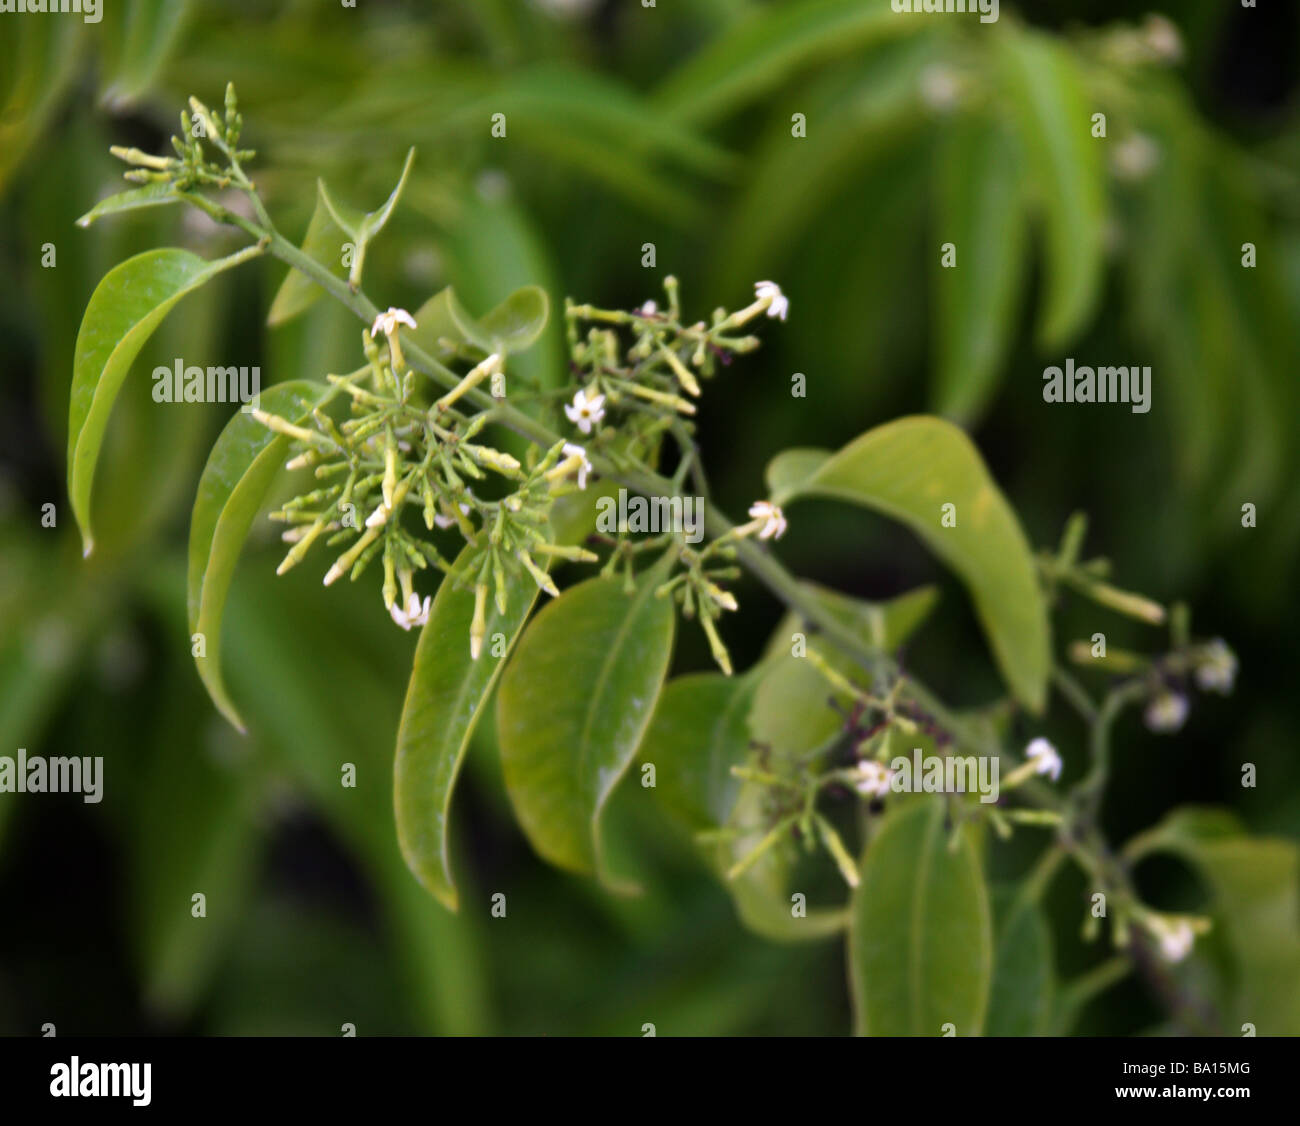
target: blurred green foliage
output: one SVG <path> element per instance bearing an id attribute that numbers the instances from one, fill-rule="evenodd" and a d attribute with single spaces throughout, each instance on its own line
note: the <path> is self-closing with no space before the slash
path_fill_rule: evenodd
<path id="1" fill-rule="evenodd" d="M 785 947 L 750 935 L 687 843 L 636 802 L 615 796 L 607 845 L 645 890 L 627 899 L 543 866 L 509 819 L 490 721 L 477 732 L 453 820 L 463 910 L 448 915 L 409 876 L 398 853 L 392 815 L 392 747 L 415 640 L 375 612 L 373 592 L 275 576 L 272 533 L 257 527 L 226 613 L 226 668 L 251 732 L 241 740 L 214 713 L 192 669 L 185 621 L 184 556 L 194 480 L 223 418 L 220 408 L 157 406 L 141 373 L 158 363 L 259 364 L 268 383 L 354 367 L 355 325 L 324 302 L 285 328 L 262 327 L 283 272 L 270 264 L 192 295 L 146 346 L 115 412 L 97 482 L 98 553 L 82 562 L 61 473 L 74 339 L 89 294 L 110 265 L 150 245 L 182 245 L 211 258 L 235 248 L 229 236 L 177 209 L 151 210 L 78 231 L 73 220 L 118 185 L 110 143 L 158 147 L 184 98 L 239 87 L 258 183 L 283 230 L 305 233 L 321 175 L 359 202 L 384 198 L 410 145 L 419 151 L 403 203 L 367 260 L 369 290 L 410 309 L 447 283 L 479 314 L 521 285 L 631 306 L 675 272 L 691 306 L 739 301 L 757 277 L 776 277 L 793 303 L 790 323 L 716 389 L 699 420 L 718 502 L 734 513 L 760 493 L 763 464 L 789 445 L 838 447 L 872 424 L 919 409 L 968 425 L 1033 540 L 1046 544 L 1079 506 L 1130 587 L 1190 601 L 1199 634 L 1227 636 L 1243 660 L 1238 695 L 1200 708 L 1176 741 L 1120 727 L 1107 830 L 1121 840 L 1183 801 L 1228 804 L 1254 831 L 1300 837 L 1295 573 L 1300 265 L 1295 12 L 1243 11 L 1209 0 L 1178 5 L 1181 59 L 1125 3 L 1004 5 L 1000 22 L 897 16 L 878 0 L 702 0 L 691 5 L 502 0 L 455 3 L 125 2 L 105 5 L 102 24 L 7 15 L 0 37 L 0 396 L 0 753 L 103 754 L 108 788 L 99 807 L 69 797 L 0 801 L 0 1031 L 272 1033 L 402 1032 L 617 1033 L 842 1033 L 850 1029 L 840 940 Z M 794 571 L 875 600 L 939 579 L 945 596 L 914 645 L 918 670 L 959 705 L 989 697 L 995 676 L 964 600 L 906 533 L 882 520 L 810 502 L 780 551 Z M 1153 366 L 1153 412 L 1043 404 L 1041 370 L 1067 357 Z M 1085 889 L 1074 877 L 1057 882 L 1048 904 L 1063 976 L 1093 968 L 1106 953 L 1076 940 Z M 1218 880 L 1222 851 L 1182 849 L 1187 866 L 1152 860 L 1142 890 L 1159 906 L 1195 905 L 1199 862 Z M 1140 985 L 1129 981 L 1082 1011 L 1082 1031 L 1136 1032 L 1163 1019 Z M 780 609 L 749 587 L 732 651 L 756 659 Z M 563 361 L 556 317 L 521 373 L 547 383 Z M 1293 952 L 1259 951 L 1248 988 L 1266 1001 Z M 982 285 L 953 288 L 940 266 L 940 243 L 953 242 Z M 676 671 L 708 666 L 704 646 L 685 637 Z M 1094 616 L 1074 606 L 1059 639 L 1090 635 Z M 509 924 L 488 917 L 488 896 L 508 891 Z M 1137 628 L 1107 621 L 1112 644 L 1140 644 Z M 1105 141 L 1080 130 L 1093 111 L 1108 115 Z M 1083 750 L 1065 725 L 1050 734 L 1068 757 Z M 208 919 L 189 919 L 189 894 L 207 891 Z M 358 790 L 339 787 L 338 763 L 358 764 Z M 786 396 L 793 371 L 809 376 L 806 401 Z M 1013 878 L 1025 862 L 1014 847 L 995 860 Z M 1244 761 L 1258 764 L 1259 788 L 1239 787 Z M 1242 530 L 1242 503 L 1258 506 L 1258 528 Z M 58 505 L 57 529 L 39 526 L 44 503 Z M 491 114 L 506 114 L 506 138 L 490 135 Z"/>

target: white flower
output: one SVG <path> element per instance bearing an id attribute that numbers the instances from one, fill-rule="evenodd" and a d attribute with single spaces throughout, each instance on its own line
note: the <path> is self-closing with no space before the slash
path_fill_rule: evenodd
<path id="1" fill-rule="evenodd" d="M 1179 730 L 1185 722 L 1188 712 L 1188 701 L 1184 695 L 1170 691 L 1161 691 L 1157 696 L 1153 697 L 1146 709 L 1144 717 L 1147 727 L 1155 733 L 1173 733 Z"/>
<path id="2" fill-rule="evenodd" d="M 605 396 L 601 394 L 588 395 L 587 390 L 583 388 L 578 390 L 573 399 L 572 403 L 564 407 L 565 412 L 571 422 L 575 424 L 583 434 L 590 434 L 594 425 L 599 425 L 605 414 L 603 407 Z"/>
<path id="3" fill-rule="evenodd" d="M 1025 752 L 1027 758 L 1036 761 L 1035 773 L 1049 775 L 1052 781 L 1058 781 L 1062 767 L 1062 759 L 1053 744 L 1045 738 L 1039 737 L 1032 740 L 1028 745 Z"/>
<path id="4" fill-rule="evenodd" d="M 1157 143 L 1145 134 L 1134 133 L 1119 142 L 1112 151 L 1112 166 L 1117 178 L 1127 181 L 1135 181 L 1143 179 L 1151 173 L 1160 161 L 1160 149 Z"/>
<path id="5" fill-rule="evenodd" d="M 1225 695 L 1230 694 L 1234 686 L 1238 663 L 1235 655 L 1222 638 L 1216 638 L 1206 646 L 1202 658 L 1195 671 L 1197 686 L 1204 691 L 1214 691 Z"/>
<path id="6" fill-rule="evenodd" d="M 428 595 L 421 601 L 418 594 L 412 592 L 409 596 L 406 608 L 402 609 L 399 602 L 395 601 L 390 608 L 390 613 L 395 623 L 408 631 L 414 626 L 422 626 L 427 624 L 431 599 Z"/>
<path id="7" fill-rule="evenodd" d="M 581 459 L 578 469 L 578 485 L 581 490 L 585 490 L 587 483 L 587 476 L 592 470 L 592 466 L 586 455 L 584 447 L 570 443 L 565 443 L 561 451 L 567 459 L 576 457 Z"/>
<path id="8" fill-rule="evenodd" d="M 789 302 L 782 292 L 780 286 L 770 281 L 761 281 L 755 284 L 756 299 L 771 299 L 766 314 L 771 318 L 778 318 L 785 321 L 788 312 Z"/>
<path id="9" fill-rule="evenodd" d="M 390 307 L 387 311 L 379 314 L 374 320 L 371 331 L 372 338 L 380 335 L 393 336 L 399 324 L 404 324 L 413 329 L 417 327 L 414 318 L 406 310 Z"/>
<path id="10" fill-rule="evenodd" d="M 1151 13 L 1147 18 L 1144 30 L 1147 47 L 1155 57 L 1163 61 L 1174 62 L 1180 60 L 1183 54 L 1183 45 L 1181 36 L 1176 26 L 1166 17 Z"/>
<path id="11" fill-rule="evenodd" d="M 1172 919 L 1161 917 L 1153 917 L 1149 923 L 1150 929 L 1158 940 L 1162 956 L 1169 962 L 1178 962 L 1184 959 L 1194 946 L 1195 933 L 1189 922 L 1184 919 Z"/>
<path id="12" fill-rule="evenodd" d="M 640 314 L 644 316 L 652 316 L 658 314 L 658 308 L 657 303 L 653 300 L 647 300 L 639 309 Z"/>
<path id="13" fill-rule="evenodd" d="M 779 538 L 784 534 L 787 528 L 787 522 L 780 507 L 768 501 L 757 501 L 749 508 L 748 515 L 756 520 L 762 520 L 764 523 L 758 534 L 760 539 Z"/>
<path id="14" fill-rule="evenodd" d="M 857 770 L 859 778 L 854 784 L 859 793 L 884 798 L 890 791 L 894 772 L 875 760 L 868 759 L 858 763 Z"/>

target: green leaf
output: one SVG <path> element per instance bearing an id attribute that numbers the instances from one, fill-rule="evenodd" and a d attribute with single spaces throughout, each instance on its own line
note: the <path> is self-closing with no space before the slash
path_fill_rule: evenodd
<path id="1" fill-rule="evenodd" d="M 117 193 L 102 200 L 91 209 L 76 220 L 78 226 L 86 228 L 102 216 L 177 202 L 179 198 L 171 183 L 155 182 L 136 188 Z"/>
<path id="2" fill-rule="evenodd" d="M 768 481 L 780 484 L 769 489 L 775 502 L 782 505 L 800 497 L 819 496 L 844 500 L 878 511 L 904 523 L 959 575 L 967 587 L 1004 678 L 1019 701 L 1037 714 L 1044 707 L 1051 660 L 1048 614 L 1037 580 L 1031 550 L 1015 516 L 967 435 L 952 424 L 930 416 L 910 416 L 872 429 L 836 453 L 818 461 L 806 451 L 783 452 L 768 468 Z M 955 505 L 956 527 L 941 525 L 942 505 Z"/>
<path id="3" fill-rule="evenodd" d="M 800 850 L 789 836 L 770 847 L 739 876 L 727 880 L 726 875 L 734 865 L 758 846 L 767 833 L 768 819 L 764 810 L 771 798 L 767 787 L 747 781 L 740 789 L 729 824 L 742 830 L 738 837 L 715 845 L 713 859 L 715 869 L 732 897 L 738 915 L 745 928 L 776 943 L 814 941 L 842 932 L 848 924 L 849 912 L 843 905 L 820 906 L 814 901 L 803 904 L 803 913 L 795 916 L 792 889 L 794 870 L 800 859 Z"/>
<path id="4" fill-rule="evenodd" d="M 531 285 L 516 291 L 482 318 L 479 323 L 481 329 L 491 342 L 492 350 L 506 354 L 525 350 L 540 337 L 548 322 L 550 305 L 547 293 L 540 286 Z"/>
<path id="5" fill-rule="evenodd" d="M 433 356 L 445 356 L 450 350 L 441 342 L 446 341 L 457 347 L 467 343 L 489 352 L 491 342 L 475 318 L 464 308 L 452 287 L 448 286 L 426 301 L 415 313 L 416 328 L 408 331 L 406 335 L 415 345 Z"/>
<path id="6" fill-rule="evenodd" d="M 221 618 L 234 569 L 250 527 L 285 460 L 291 440 L 258 423 L 251 415 L 239 412 L 230 420 L 213 446 L 199 482 L 191 520 L 188 571 L 188 612 L 190 632 L 204 634 L 206 655 L 195 657 L 199 674 L 217 708 L 241 733 L 245 727 L 225 688 L 220 665 Z M 335 394 L 333 388 L 304 381 L 293 381 L 271 387 L 260 394 L 261 409 L 291 420 L 300 420 Z"/>
<path id="7" fill-rule="evenodd" d="M 407 865 L 429 892 L 451 911 L 458 908 L 458 895 L 450 865 L 448 824 L 452 792 L 466 750 L 479 717 L 540 590 L 531 576 L 522 571 L 509 582 L 505 614 L 491 604 L 486 625 L 487 643 L 477 661 L 470 656 L 469 637 L 474 610 L 475 595 L 444 580 L 434 598 L 417 648 L 397 738 L 394 797 L 398 840 Z M 505 638 L 505 648 L 498 654 L 492 640 L 499 633 Z"/>
<path id="8" fill-rule="evenodd" d="M 325 202 L 323 184 L 318 183 L 317 203 L 310 220 L 301 248 L 306 255 L 340 278 L 347 274 L 342 262 L 342 250 L 348 236 L 336 222 Z M 317 283 L 296 269 L 291 267 L 273 300 L 267 319 L 268 326 L 275 327 L 284 324 L 309 308 L 324 292 Z"/>
<path id="9" fill-rule="evenodd" d="M 893 653 L 904 645 L 929 616 L 939 598 L 938 589 L 932 585 L 919 587 L 882 602 L 864 600 L 806 581 L 799 586 L 816 601 L 861 635 L 865 643 L 885 653 Z M 788 611 L 769 640 L 765 658 L 791 652 L 793 633 L 805 631 L 805 624 L 797 611 Z M 822 644 L 822 638 L 816 638 L 816 644 Z"/>
<path id="10" fill-rule="evenodd" d="M 958 1037 L 982 1034 L 993 969 L 993 943 L 988 896 L 972 840 L 966 827 L 958 831 L 956 851 L 950 851 L 942 801 L 927 800 L 893 811 L 867 849 L 860 885 L 853 900 L 848 949 L 858 1035 L 941 1036 L 944 1024 L 954 1024 Z"/>
<path id="11" fill-rule="evenodd" d="M 74 515 L 82 535 L 85 555 L 94 550 L 90 516 L 91 489 L 97 460 L 111 409 L 133 360 L 162 319 L 180 299 L 220 273 L 262 252 L 255 246 L 211 263 L 183 249 L 164 249 L 145 252 L 118 265 L 101 280 L 90 299 L 77 336 L 69 411 L 68 481 Z"/>
<path id="12" fill-rule="evenodd" d="M 106 84 L 104 99 L 119 112 L 136 101 L 149 90 L 178 42 L 190 15 L 192 0 L 128 0 L 120 48 L 116 56 L 111 78 Z"/>
<path id="13" fill-rule="evenodd" d="M 797 70 L 816 61 L 857 52 L 887 38 L 915 31 L 917 21 L 901 19 L 884 4 L 869 5 L 857 0 L 812 0 L 751 13 L 672 73 L 656 93 L 655 104 L 673 119 L 698 123 L 714 122 L 739 106 L 789 81 Z"/>
<path id="14" fill-rule="evenodd" d="M 591 579 L 568 590 L 540 612 L 522 638 L 517 655 L 502 680 L 498 696 L 498 729 L 506 786 L 521 825 L 538 853 L 558 866 L 585 873 L 597 871 L 605 883 L 612 883 L 601 852 L 601 816 L 611 793 L 632 760 L 653 713 L 671 655 L 676 615 L 670 600 L 653 595 L 665 571 L 661 563 L 643 576 L 630 597 L 615 579 Z"/>
<path id="15" fill-rule="evenodd" d="M 673 679 L 665 686 L 641 746 L 640 759 L 655 766 L 656 778 L 655 795 L 669 813 L 691 831 L 718 828 L 728 820 L 741 783 L 730 774 L 730 767 L 743 763 L 749 744 L 747 714 L 759 681 L 756 676 L 728 677 L 718 673 L 701 673 Z"/>
<path id="16" fill-rule="evenodd" d="M 526 349 L 536 341 L 545 330 L 549 317 L 550 302 L 547 293 L 539 286 L 529 285 L 515 291 L 482 318 L 475 318 L 463 305 L 452 287 L 447 287 L 425 302 L 414 316 L 418 327 L 407 334 L 414 343 L 434 356 L 445 355 L 448 350 L 443 341 L 459 346 L 468 344 L 485 352 L 514 353 Z"/>
<path id="17" fill-rule="evenodd" d="M 1000 73 L 1024 153 L 1028 154 L 1034 189 L 1045 226 L 1047 270 L 1046 292 L 1040 314 L 1039 339 L 1045 349 L 1055 348 L 1088 323 L 1100 295 L 1104 266 L 1104 231 L 1106 219 L 1105 146 L 1111 142 L 1091 137 L 1092 100 L 1087 96 L 1081 71 L 1070 51 L 1046 34 L 1017 28 L 1000 38 Z"/>
<path id="18" fill-rule="evenodd" d="M 1156 852 L 1175 855 L 1193 867 L 1209 887 L 1215 932 L 1225 937 L 1233 963 L 1227 1018 L 1235 1024 L 1246 1021 L 1255 1025 L 1259 1035 L 1300 1036 L 1300 993 L 1294 986 L 1300 979 L 1300 847 L 1288 839 L 1248 837 L 1237 819 L 1225 810 L 1187 806 L 1173 811 L 1159 824 L 1138 837 L 1125 848 L 1126 857 L 1134 861 Z"/>
<path id="19" fill-rule="evenodd" d="M 955 245 L 956 267 L 945 268 L 938 257 L 932 258 L 937 299 L 938 323 L 934 398 L 937 411 L 964 423 L 978 416 L 992 393 L 1013 338 L 1023 283 L 1026 225 L 1021 193 L 1022 170 L 1017 149 L 999 123 L 977 119 L 957 121 L 938 153 L 937 240 Z"/>
<path id="20" fill-rule="evenodd" d="M 1041 909 L 1032 902 L 1015 900 L 1014 893 L 1005 894 L 995 954 L 993 977 L 986 1032 L 990 1036 L 1018 1037 L 1047 1035 L 1052 1012 L 1055 985 L 1051 935 Z"/>

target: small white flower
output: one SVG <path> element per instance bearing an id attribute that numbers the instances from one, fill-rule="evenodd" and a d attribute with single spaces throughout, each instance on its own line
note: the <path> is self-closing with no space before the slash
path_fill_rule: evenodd
<path id="1" fill-rule="evenodd" d="M 1194 930 L 1187 920 L 1158 917 L 1150 920 L 1150 928 L 1158 941 L 1162 955 L 1168 962 L 1178 962 L 1184 959 L 1192 949 L 1195 938 Z"/>
<path id="2" fill-rule="evenodd" d="M 562 449 L 562 453 L 566 458 L 579 457 L 581 461 L 578 470 L 578 483 L 580 490 L 585 490 L 587 483 L 587 476 L 592 470 L 592 466 L 586 455 L 584 447 L 570 443 L 565 443 Z"/>
<path id="3" fill-rule="evenodd" d="M 764 524 L 758 533 L 760 539 L 781 538 L 787 529 L 787 522 L 780 507 L 769 501 L 757 501 L 749 508 L 748 515 L 756 520 L 763 520 Z"/>
<path id="4" fill-rule="evenodd" d="M 755 293 L 758 300 L 771 299 L 767 312 L 768 318 L 778 318 L 785 322 L 789 307 L 789 302 L 783 293 L 779 285 L 770 281 L 761 281 L 755 284 Z"/>
<path id="5" fill-rule="evenodd" d="M 390 613 L 395 623 L 408 632 L 413 626 L 422 626 L 427 624 L 431 599 L 428 595 L 421 601 L 417 593 L 412 592 L 409 596 L 406 608 L 402 609 L 399 602 L 395 601 L 390 608 Z"/>
<path id="6" fill-rule="evenodd" d="M 1112 166 L 1117 178 L 1128 181 L 1142 180 L 1152 172 L 1160 161 L 1160 149 L 1157 143 L 1145 134 L 1134 133 L 1117 143 L 1112 152 Z"/>
<path id="7" fill-rule="evenodd" d="M 392 336 L 400 323 L 413 329 L 417 327 L 414 319 L 409 312 L 391 306 L 387 311 L 379 314 L 374 320 L 371 331 L 372 338 L 381 335 Z"/>
<path id="8" fill-rule="evenodd" d="M 1198 687 L 1204 691 L 1213 691 L 1226 695 L 1231 693 L 1234 686 L 1238 663 L 1235 655 L 1222 638 L 1216 638 L 1207 645 L 1201 663 L 1196 667 L 1195 676 Z"/>
<path id="9" fill-rule="evenodd" d="M 647 300 L 639 309 L 640 314 L 644 316 L 652 316 L 658 314 L 658 308 L 657 303 L 653 300 Z"/>
<path id="10" fill-rule="evenodd" d="M 879 797 L 886 797 L 890 791 L 894 772 L 875 760 L 868 759 L 858 763 L 857 767 L 858 779 L 854 784 L 859 793 Z"/>
<path id="11" fill-rule="evenodd" d="M 1036 761 L 1035 773 L 1050 776 L 1052 781 L 1058 781 L 1062 767 L 1062 760 L 1057 750 L 1051 742 L 1045 738 L 1039 737 L 1032 740 L 1028 745 L 1025 752 L 1027 758 Z"/>
<path id="12" fill-rule="evenodd" d="M 1146 44 L 1153 55 L 1161 61 L 1176 62 L 1182 58 L 1183 52 L 1182 38 L 1176 26 L 1166 17 L 1156 14 L 1149 14 L 1144 29 Z"/>
<path id="13" fill-rule="evenodd" d="M 598 425 L 604 417 L 604 408 L 605 396 L 601 394 L 588 395 L 587 390 L 583 388 L 578 390 L 573 399 L 572 403 L 565 406 L 564 410 L 570 421 L 574 423 L 583 434 L 590 434 L 594 425 Z"/>
<path id="14" fill-rule="evenodd" d="M 1152 698 L 1145 711 L 1144 719 L 1147 727 L 1155 733 L 1175 733 L 1184 725 L 1188 712 L 1188 701 L 1184 695 L 1170 691 L 1161 691 L 1158 695 Z"/>

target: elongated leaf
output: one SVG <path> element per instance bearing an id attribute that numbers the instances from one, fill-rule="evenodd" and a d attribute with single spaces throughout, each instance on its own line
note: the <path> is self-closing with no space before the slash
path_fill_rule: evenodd
<path id="1" fill-rule="evenodd" d="M 343 265 L 343 246 L 350 236 L 338 225 L 324 201 L 323 185 L 318 184 L 317 203 L 309 223 L 301 248 L 304 253 L 340 278 L 346 276 L 347 270 Z M 311 306 L 324 293 L 319 285 L 296 269 L 291 268 L 276 294 L 267 317 L 268 326 L 276 327 L 287 322 Z"/>
<path id="2" fill-rule="evenodd" d="M 928 416 L 911 416 L 877 427 L 820 462 L 804 450 L 780 454 L 768 468 L 768 480 L 780 486 L 770 490 L 778 505 L 807 495 L 837 498 L 879 511 L 904 523 L 963 579 L 1002 673 L 1015 696 L 1032 711 L 1042 711 L 1050 667 L 1049 623 L 1030 548 L 1015 516 L 968 437 L 953 424 Z M 942 526 L 943 504 L 955 505 L 955 527 Z M 795 476 L 790 459 L 797 457 L 800 477 Z"/>
<path id="3" fill-rule="evenodd" d="M 1092 102 L 1087 98 L 1078 65 L 1068 49 L 1044 34 L 1018 28 L 1001 38 L 1001 74 L 1021 137 L 1023 149 L 1030 156 L 1037 201 L 1046 227 L 1047 289 L 1040 315 L 1039 338 L 1045 349 L 1058 346 L 1087 323 L 1099 298 L 1104 266 L 1105 187 L 1104 140 L 1091 137 Z"/>
<path id="4" fill-rule="evenodd" d="M 199 675 L 218 709 L 241 732 L 245 727 L 225 688 L 220 665 L 221 616 L 232 576 L 247 533 L 286 457 L 290 439 L 263 426 L 250 415 L 239 412 L 232 418 L 214 444 L 199 482 L 191 520 L 188 571 L 188 612 L 190 632 L 204 635 L 204 655 L 195 657 Z M 259 395 L 262 410 L 296 421 L 333 396 L 334 388 L 303 381 L 293 381 L 271 387 Z"/>
<path id="5" fill-rule="evenodd" d="M 424 886 L 450 911 L 458 908 L 458 895 L 450 865 L 448 824 L 452 792 L 469 739 L 539 592 L 536 582 L 524 571 L 509 584 L 507 608 L 503 615 L 492 603 L 486 625 L 487 642 L 477 661 L 470 656 L 469 637 L 475 602 L 473 590 L 460 590 L 445 580 L 434 598 L 417 648 L 397 739 L 394 795 L 398 840 L 408 866 Z"/>
<path id="6" fill-rule="evenodd" d="M 794 71 L 819 59 L 858 51 L 883 39 L 917 30 L 917 21 L 899 17 L 885 4 L 868 5 L 859 0 L 809 0 L 751 14 L 671 74 L 656 94 L 655 103 L 673 119 L 696 122 L 712 122 L 755 97 L 788 81 Z"/>
<path id="7" fill-rule="evenodd" d="M 999 123 L 977 120 L 956 123 L 946 143 L 939 148 L 936 239 L 955 244 L 956 266 L 949 268 L 933 258 L 939 327 L 934 396 L 936 411 L 965 423 L 979 415 L 991 394 L 1013 338 L 1023 281 L 1026 225 L 1021 193 L 1022 172 L 1018 150 Z"/>
<path id="8" fill-rule="evenodd" d="M 1041 910 L 1031 902 L 1016 902 L 1013 894 L 1004 897 L 1006 912 L 1000 920 L 986 1033 L 991 1036 L 1040 1036 L 1047 1035 L 1054 997 L 1054 977 L 1051 935 Z"/>
<path id="9" fill-rule="evenodd" d="M 877 837 L 869 844 L 853 906 L 848 947 L 858 1035 L 941 1036 L 946 1023 L 954 1026 L 958 1037 L 982 1034 L 993 969 L 993 942 L 988 897 L 976 852 L 967 828 L 959 832 L 956 851 L 949 851 L 942 801 L 926 800 L 892 812 Z"/>
<path id="10" fill-rule="evenodd" d="M 720 827 L 729 817 L 741 783 L 730 774 L 731 766 L 743 763 L 749 744 L 747 713 L 759 680 L 752 673 L 743 677 L 727 677 L 720 673 L 702 673 L 673 679 L 664 688 L 641 747 L 640 759 L 656 767 L 655 793 L 669 814 L 693 831 Z"/>
<path id="11" fill-rule="evenodd" d="M 261 252 L 252 247 L 212 263 L 182 249 L 165 249 L 146 252 L 119 264 L 102 279 L 89 301 L 77 338 L 69 412 L 68 481 L 74 515 L 82 535 L 85 555 L 93 550 L 90 514 L 91 492 L 96 463 L 111 409 L 133 360 L 161 320 L 180 299 L 218 274 Z"/>
<path id="12" fill-rule="evenodd" d="M 1155 852 L 1178 856 L 1198 872 L 1209 888 L 1215 930 L 1225 938 L 1234 964 L 1225 1014 L 1234 1033 L 1241 1022 L 1254 1023 L 1259 1035 L 1300 1035 L 1300 993 L 1294 986 L 1300 979 L 1300 847 L 1286 839 L 1249 837 L 1233 815 L 1225 810 L 1189 806 L 1175 810 L 1124 850 L 1134 861 Z"/>
<path id="13" fill-rule="evenodd" d="M 655 597 L 654 588 L 663 581 L 661 566 L 643 575 L 632 595 L 624 594 L 620 581 L 595 578 L 572 588 L 540 612 L 522 639 L 516 656 L 502 680 L 498 696 L 498 731 L 507 789 L 521 825 L 539 853 L 554 864 L 580 872 L 597 871 L 605 882 L 612 882 L 601 853 L 600 816 L 614 788 L 632 760 L 653 713 L 672 651 L 675 616 L 670 600 Z"/>
<path id="14" fill-rule="evenodd" d="M 87 227 L 100 218 L 107 215 L 178 202 L 178 197 L 171 183 L 151 183 L 141 187 L 120 192 L 103 199 L 90 210 L 76 220 L 78 226 Z"/>

